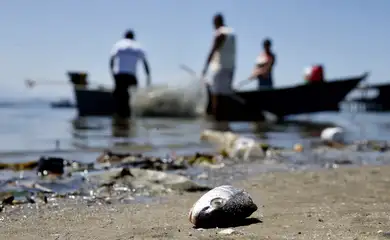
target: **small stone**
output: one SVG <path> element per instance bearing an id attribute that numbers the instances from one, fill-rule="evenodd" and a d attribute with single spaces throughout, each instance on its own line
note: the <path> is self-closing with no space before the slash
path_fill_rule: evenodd
<path id="1" fill-rule="evenodd" d="M 208 179 L 208 175 L 205 173 L 203 173 L 199 175 L 196 177 L 199 179 Z"/>
<path id="2" fill-rule="evenodd" d="M 230 235 L 236 232 L 235 230 L 231 228 L 227 228 L 227 229 L 222 230 L 217 233 L 219 234 L 226 235 Z"/>

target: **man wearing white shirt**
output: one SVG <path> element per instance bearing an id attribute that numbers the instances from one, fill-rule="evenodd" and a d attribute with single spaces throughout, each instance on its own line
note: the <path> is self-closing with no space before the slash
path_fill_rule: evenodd
<path id="1" fill-rule="evenodd" d="M 143 62 L 145 71 L 147 76 L 147 85 L 150 86 L 150 70 L 149 65 L 146 59 L 145 53 L 138 42 L 135 39 L 134 32 L 130 30 L 125 33 L 124 38 L 116 42 L 111 50 L 110 59 L 110 70 L 115 82 L 115 86 L 113 94 L 116 107 L 116 113 L 119 117 L 126 118 L 131 117 L 130 103 L 129 105 L 130 97 L 128 89 L 132 86 L 137 87 L 138 83 L 136 75 L 137 64 L 140 59 Z"/>
<path id="2" fill-rule="evenodd" d="M 213 21 L 214 28 L 215 30 L 213 44 L 202 73 L 202 78 L 206 75 L 209 65 L 213 73 L 213 76 L 211 84 L 211 88 L 212 96 L 211 95 L 212 111 L 215 117 L 217 115 L 218 103 L 220 99 L 233 93 L 232 84 L 236 62 L 236 36 L 233 29 L 225 25 L 223 16 L 220 12 L 214 16 Z"/>

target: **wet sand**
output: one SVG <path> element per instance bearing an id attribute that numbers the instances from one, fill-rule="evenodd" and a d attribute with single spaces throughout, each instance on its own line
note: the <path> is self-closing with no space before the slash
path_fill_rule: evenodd
<path id="1" fill-rule="evenodd" d="M 262 222 L 234 228 L 237 232 L 226 236 L 218 233 L 221 229 L 198 230 L 192 228 L 187 216 L 189 209 L 202 193 L 188 193 L 180 195 L 173 195 L 161 202 L 148 204 L 109 205 L 79 205 L 69 204 L 58 208 L 42 205 L 39 209 L 10 213 L 9 208 L 0 214 L 0 239 L 118 239 L 390 239 L 385 233 L 390 230 L 390 165 L 379 167 L 363 167 L 322 170 L 314 172 L 299 172 L 289 173 L 285 172 L 261 174 L 249 180 L 237 182 L 235 185 L 246 189 L 258 204 L 263 213 Z M 258 215 L 257 211 L 254 216 Z"/>

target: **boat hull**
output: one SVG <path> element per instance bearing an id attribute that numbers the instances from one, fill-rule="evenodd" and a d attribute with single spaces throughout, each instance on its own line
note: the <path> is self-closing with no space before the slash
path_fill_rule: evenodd
<path id="1" fill-rule="evenodd" d="M 272 113 L 281 118 L 288 115 L 329 111 L 339 111 L 339 103 L 344 99 L 346 95 L 356 87 L 360 81 L 367 77 L 367 73 L 363 75 L 347 78 L 312 84 L 304 84 L 293 87 L 289 87 L 257 91 L 236 92 L 234 97 L 217 96 L 219 101 L 217 112 L 215 119 L 223 121 L 260 121 L 264 119 L 264 110 Z M 107 116 L 114 114 L 114 102 L 111 91 L 107 90 L 79 88 L 75 87 L 75 95 L 79 116 Z M 206 113 L 211 114 L 211 103 L 209 102 Z"/>
<path id="2" fill-rule="evenodd" d="M 360 89 L 357 91 L 361 92 L 362 97 L 357 97 L 353 98 L 348 102 L 352 103 L 356 103 L 365 105 L 365 110 L 368 111 L 372 111 L 381 112 L 390 111 L 390 84 L 377 84 L 375 85 L 370 85 Z M 370 91 L 372 90 L 376 90 L 377 94 L 377 96 L 373 97 L 364 96 L 366 91 Z"/>
<path id="3" fill-rule="evenodd" d="M 114 101 L 111 90 L 93 89 L 89 89 L 82 87 L 77 87 L 77 85 L 74 89 L 75 94 L 76 104 L 79 116 L 109 116 L 114 114 L 115 108 Z"/>

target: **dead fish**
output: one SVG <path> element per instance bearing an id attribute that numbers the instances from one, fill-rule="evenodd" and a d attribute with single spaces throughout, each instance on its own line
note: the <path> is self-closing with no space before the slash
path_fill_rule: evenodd
<path id="1" fill-rule="evenodd" d="M 206 193 L 194 204 L 189 213 L 189 220 L 196 227 L 217 227 L 228 226 L 243 220 L 248 217 L 258 209 L 257 205 L 253 201 L 249 194 L 245 191 L 229 185 L 222 185 L 211 190 Z"/>

